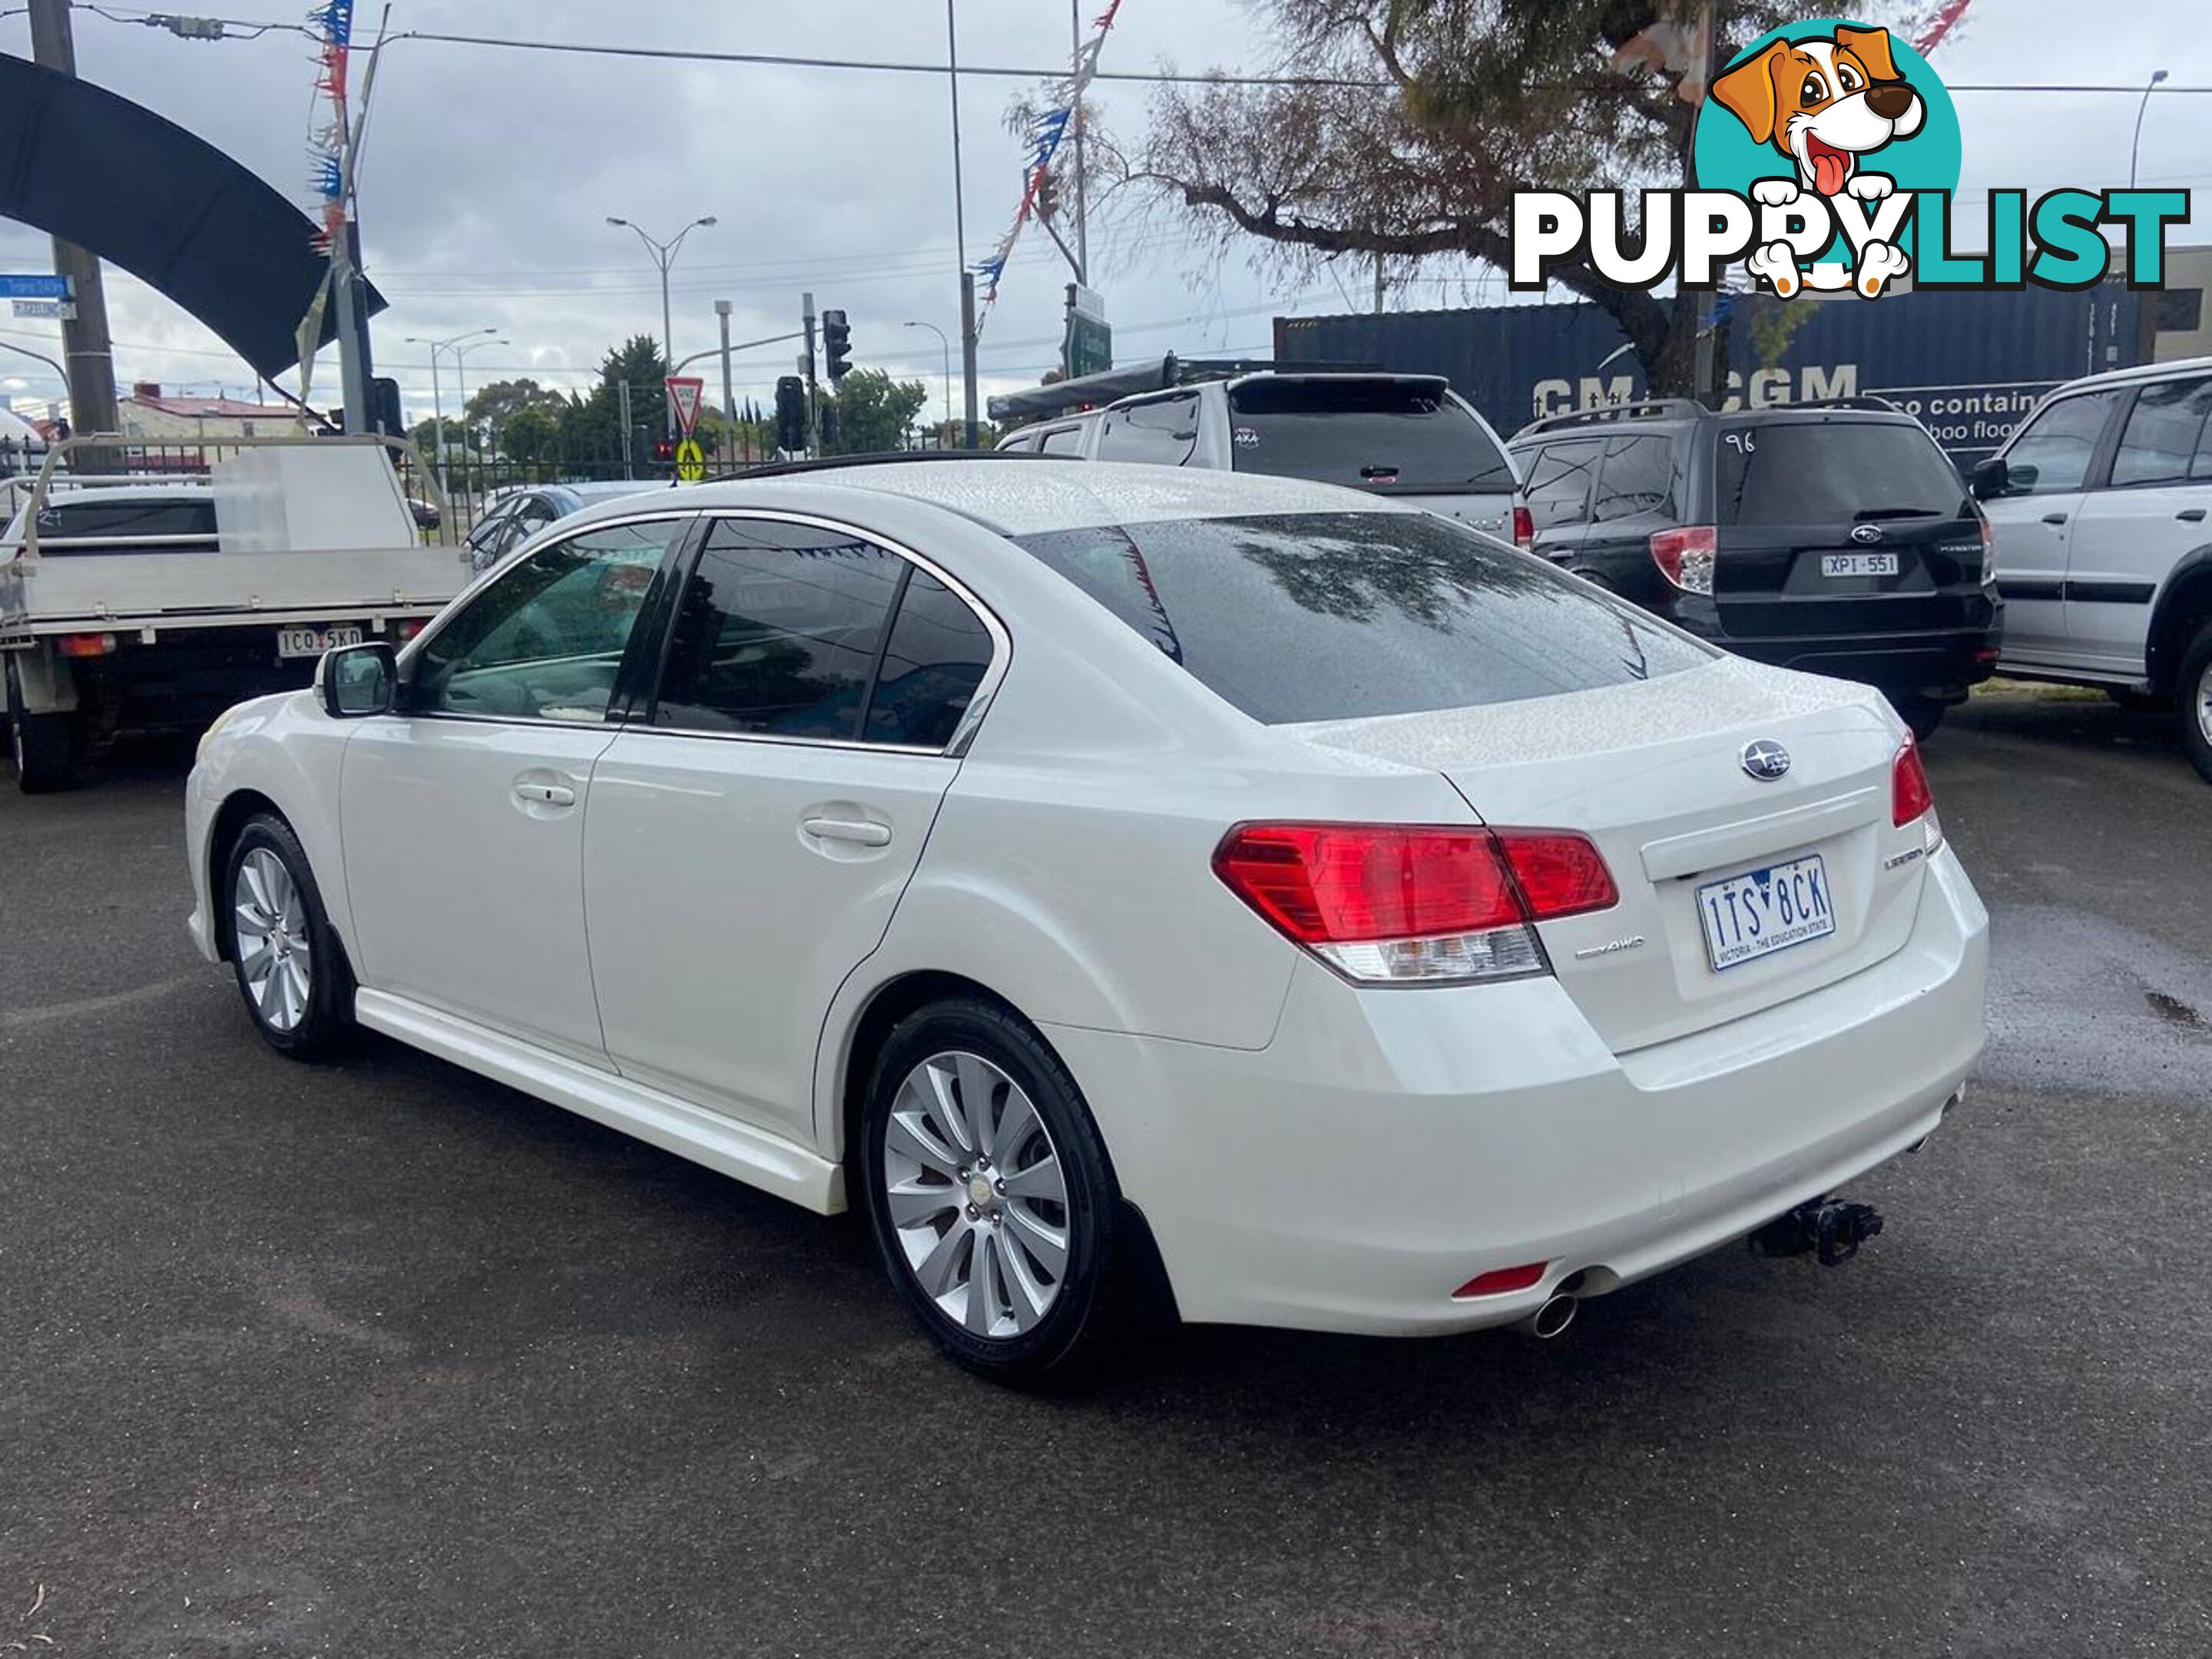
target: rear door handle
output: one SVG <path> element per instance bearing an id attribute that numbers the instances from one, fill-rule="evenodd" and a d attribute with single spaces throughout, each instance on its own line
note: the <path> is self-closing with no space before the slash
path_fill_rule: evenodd
<path id="1" fill-rule="evenodd" d="M 574 789 L 564 785 L 529 782 L 520 782 L 515 785 L 514 793 L 517 799 L 527 804 L 561 806 L 573 805 L 576 799 Z"/>
<path id="2" fill-rule="evenodd" d="M 2201 523 L 2207 518 L 2207 510 L 2203 507 L 2193 507 L 2183 510 L 2177 514 L 2178 520 L 2191 523 Z"/>
<path id="3" fill-rule="evenodd" d="M 880 848 L 889 845 L 893 836 L 888 825 L 870 822 L 813 817 L 801 821 L 802 832 L 812 838 L 848 842 L 868 848 Z"/>
<path id="4" fill-rule="evenodd" d="M 2044 515 L 2042 522 L 2049 526 L 2062 526 L 2068 522 L 2068 515 L 2063 513 L 2054 513 Z"/>

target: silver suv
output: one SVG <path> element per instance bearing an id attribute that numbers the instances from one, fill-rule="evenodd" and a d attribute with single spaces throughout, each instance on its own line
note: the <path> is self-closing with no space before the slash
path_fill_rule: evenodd
<path id="1" fill-rule="evenodd" d="M 2212 357 L 2119 370 L 2075 381 L 2051 395 L 1998 453 L 1976 468 L 1972 485 L 1996 532 L 1997 583 L 2007 606 L 2000 672 L 2019 678 L 2101 687 L 2123 702 L 2180 706 L 2185 745 L 2197 769 L 2212 782 Z"/>

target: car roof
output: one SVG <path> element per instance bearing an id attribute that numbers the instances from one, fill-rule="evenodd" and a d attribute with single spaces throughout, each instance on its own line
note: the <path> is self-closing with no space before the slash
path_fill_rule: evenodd
<path id="1" fill-rule="evenodd" d="M 2065 383 L 2057 391 L 2067 393 L 2107 386 L 2128 384 L 2187 375 L 2212 374 L 2212 356 L 2132 366 L 2083 377 Z"/>
<path id="2" fill-rule="evenodd" d="M 1267 476 L 1153 465 L 984 455 L 971 459 L 854 465 L 775 476 L 716 481 L 661 492 L 664 504 L 695 510 L 757 508 L 848 514 L 860 508 L 856 495 L 894 497 L 944 508 L 1010 538 L 1092 526 L 1181 520 L 1352 512 L 1408 512 L 1415 509 L 1345 488 Z M 621 507 L 611 502 L 592 507 L 593 514 L 617 515 Z"/>
<path id="3" fill-rule="evenodd" d="M 586 481 L 546 486 L 547 489 L 566 491 L 581 500 L 595 501 L 668 489 L 671 485 L 660 480 L 622 479 Z"/>

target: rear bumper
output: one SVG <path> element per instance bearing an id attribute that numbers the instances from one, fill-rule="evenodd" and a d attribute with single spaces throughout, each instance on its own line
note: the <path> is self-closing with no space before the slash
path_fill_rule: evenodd
<path id="1" fill-rule="evenodd" d="M 1709 601 L 1698 611 L 1676 615 L 1675 622 L 1724 650 L 1771 665 L 1843 678 L 1897 694 L 1928 696 L 1938 701 L 1956 701 L 1995 672 L 2002 636 L 2002 605 L 1995 605 L 1986 623 L 1948 629 L 1848 634 L 1761 635 L 1739 635 L 1727 629 L 1724 611 L 1717 617 Z"/>
<path id="2" fill-rule="evenodd" d="M 1930 1133 L 1959 1091 L 1983 1044 L 1987 914 L 1948 849 L 1930 862 L 1913 933 L 1905 946 L 1875 967 L 1794 1001 L 1693 1036 L 1615 1057 L 1551 978 L 1460 990 L 1359 990 L 1312 966 L 1301 968 L 1275 1043 L 1256 1054 L 1055 1026 L 1048 1031 L 1093 1104 L 1125 1194 L 1148 1218 L 1181 1310 L 1191 1320 L 1388 1334 L 1441 1334 L 1507 1322 L 1533 1310 L 1571 1273 L 1598 1294 L 1703 1253 L 1882 1164 Z M 1463 1302 L 1451 1292 L 1482 1272 L 1540 1261 L 1546 1273 L 1528 1291 Z"/>

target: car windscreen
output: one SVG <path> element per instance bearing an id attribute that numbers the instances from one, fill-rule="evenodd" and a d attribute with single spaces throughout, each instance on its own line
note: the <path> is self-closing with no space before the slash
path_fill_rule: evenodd
<path id="1" fill-rule="evenodd" d="M 1019 544 L 1089 594 L 1224 700 L 1262 723 L 1284 724 L 1395 714 L 1505 702 L 1658 678 L 1710 661 L 1715 653 L 1626 604 L 1452 521 L 1418 513 L 1348 513 L 1152 522 L 1017 537 Z"/>
<path id="2" fill-rule="evenodd" d="M 112 553 L 213 550 L 218 532 L 214 502 L 206 498 L 152 501 L 103 501 L 94 498 L 49 504 L 40 516 L 38 527 L 42 552 L 48 550 L 48 538 L 54 538 L 52 552 Z M 203 544 L 175 543 L 135 548 L 118 539 L 108 546 L 70 547 L 77 538 L 127 538 L 191 537 L 205 538 Z"/>
<path id="3" fill-rule="evenodd" d="M 1797 422 L 1724 425 L 1717 435 L 1716 469 L 1717 522 L 1722 526 L 1797 526 L 1971 517 L 1973 511 L 1960 473 L 1923 428 L 1899 422 Z"/>
<path id="4" fill-rule="evenodd" d="M 1322 380 L 1261 377 L 1232 387 L 1229 398 L 1232 469 L 1387 491 L 1415 492 L 1510 491 L 1516 485 L 1504 451 L 1466 409 L 1449 398 L 1437 381 L 1382 379 Z"/>

